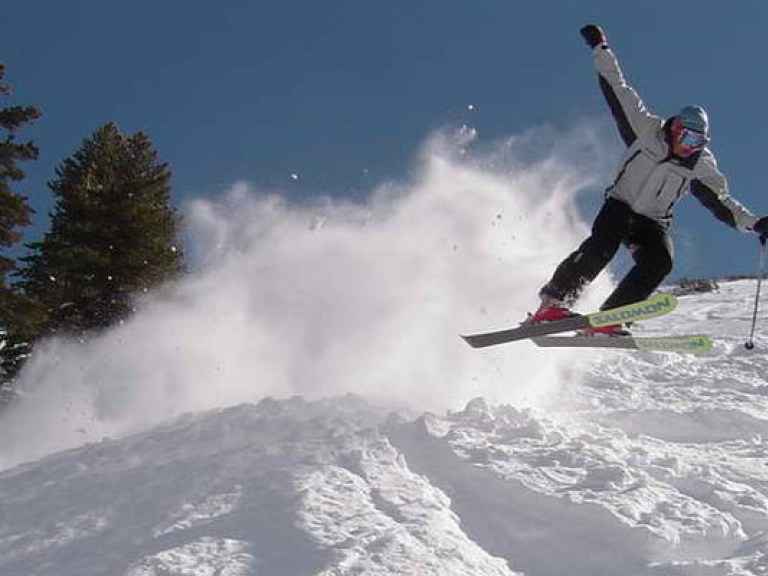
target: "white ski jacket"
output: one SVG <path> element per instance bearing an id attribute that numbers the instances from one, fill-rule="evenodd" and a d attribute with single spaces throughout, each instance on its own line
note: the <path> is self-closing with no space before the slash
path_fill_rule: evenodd
<path id="1" fill-rule="evenodd" d="M 657 221 L 666 227 L 671 223 L 673 206 L 681 196 L 690 192 L 719 219 L 731 226 L 743 231 L 751 230 L 758 218 L 729 195 L 726 178 L 718 171 L 714 155 L 706 148 L 687 158 L 680 158 L 670 155 L 670 121 L 649 113 L 635 90 L 627 85 L 614 53 L 605 45 L 595 47 L 593 54 L 601 88 L 610 107 L 622 138 L 628 148 L 623 158 L 615 181 L 606 194 L 626 203 L 636 212 Z"/>

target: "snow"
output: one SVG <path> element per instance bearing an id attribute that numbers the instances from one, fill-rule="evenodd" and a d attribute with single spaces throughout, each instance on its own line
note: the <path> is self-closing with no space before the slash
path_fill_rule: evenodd
<path id="1" fill-rule="evenodd" d="M 721 282 L 719 291 L 683 296 L 677 312 L 634 327 L 638 335 L 702 333 L 715 337 L 714 353 L 705 357 L 620 351 L 539 349 L 527 341 L 479 351 L 468 348 L 457 334 L 508 326 L 530 310 L 540 283 L 589 229 L 574 209 L 577 192 L 608 179 L 598 138 L 587 124 L 566 133 L 543 129 L 510 138 L 479 154 L 473 148 L 474 128 L 435 136 L 424 149 L 415 182 L 383 185 L 361 203 L 326 199 L 308 206 L 238 183 L 223 200 L 199 200 L 186 208 L 192 251 L 200 264 L 187 277 L 136 304 L 139 312 L 115 329 L 78 341 L 56 338 L 42 344 L 21 375 L 21 399 L 0 417 L 0 576 L 181 576 L 300 575 L 763 576 L 768 574 L 768 405 L 766 313 L 760 315 L 754 351 L 745 350 L 754 299 L 755 280 Z M 581 306 L 593 309 L 612 287 L 611 274 L 604 274 L 592 285 Z"/>
<path id="2" fill-rule="evenodd" d="M 768 430 L 765 336 L 752 353 L 743 348 L 754 281 L 721 282 L 720 292 L 683 297 L 676 313 L 637 327 L 643 333 L 704 331 L 717 337 L 715 352 L 707 357 L 613 351 L 588 353 L 590 361 L 546 409 L 470 399 L 462 409 L 442 413 L 395 414 L 386 406 L 351 395 L 312 400 L 302 398 L 272 399 L 184 415 L 138 434 L 93 442 L 0 472 L 0 573 L 6 576 L 60 575 L 191 576 L 388 574 L 592 576 L 623 574 L 657 576 L 756 576 L 768 573 Z M 528 342 L 506 346 L 504 354 L 539 353 Z M 516 386 L 516 374 L 509 374 L 509 386 Z"/>
<path id="3" fill-rule="evenodd" d="M 144 431 L 180 414 L 297 395 L 310 399 L 355 393 L 400 410 L 437 411 L 456 408 L 475 395 L 497 402 L 543 404 L 574 365 L 575 354 L 565 354 L 543 364 L 535 353 L 510 360 L 504 351 L 470 355 L 455 334 L 508 325 L 526 316 L 540 284 L 566 252 L 580 241 L 587 228 L 575 210 L 575 195 L 600 177 L 598 142 L 588 125 L 571 129 L 517 136 L 481 154 L 471 153 L 475 131 L 467 129 L 438 134 L 427 143 L 410 182 L 386 183 L 351 200 L 311 195 L 302 203 L 243 182 L 221 195 L 212 194 L 184 206 L 185 230 L 193 266 L 184 277 L 136 302 L 137 312 L 119 326 L 79 341 L 56 337 L 42 342 L 20 377 L 25 401 L 0 417 L 0 469 L 82 444 Z M 583 307 L 593 309 L 610 288 L 610 275 L 602 275 L 583 299 Z M 509 370 L 526 375 L 524 386 L 507 386 Z"/>

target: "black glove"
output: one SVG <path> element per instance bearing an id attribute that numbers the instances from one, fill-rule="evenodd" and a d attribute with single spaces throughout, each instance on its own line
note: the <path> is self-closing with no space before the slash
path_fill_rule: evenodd
<path id="1" fill-rule="evenodd" d="M 602 29 L 598 26 L 590 24 L 581 28 L 580 32 L 591 49 L 607 43 L 606 37 Z"/>
<path id="2" fill-rule="evenodd" d="M 765 244 L 768 239 L 768 217 L 761 217 L 753 226 L 753 231 L 759 235 L 761 243 Z"/>

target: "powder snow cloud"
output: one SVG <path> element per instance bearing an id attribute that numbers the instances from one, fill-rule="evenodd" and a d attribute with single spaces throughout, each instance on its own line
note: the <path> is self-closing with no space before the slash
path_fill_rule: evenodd
<path id="1" fill-rule="evenodd" d="M 498 328 L 518 321 L 537 304 L 536 293 L 558 262 L 582 240 L 588 230 L 576 207 L 578 192 L 599 187 L 607 175 L 598 132 L 583 123 L 564 133 L 545 128 L 483 146 L 470 128 L 436 133 L 425 143 L 410 181 L 383 184 L 357 201 L 325 197 L 296 202 L 241 182 L 221 194 L 189 202 L 184 209 L 194 269 L 187 277 L 138 303 L 138 311 L 128 322 L 83 342 L 59 338 L 44 342 L 21 376 L 25 398 L 0 418 L 0 433 L 6 440 L 0 452 L 0 464 L 7 465 L 100 438 L 133 432 L 186 412 L 257 401 L 266 396 L 302 395 L 310 398 L 355 393 L 398 408 L 435 411 L 458 406 L 474 396 L 529 405 L 544 403 L 564 371 L 574 369 L 574 354 L 546 355 L 527 343 L 484 351 L 470 350 L 458 337 L 459 333 Z M 603 276 L 585 297 L 584 307 L 595 306 L 608 289 L 609 279 Z"/>

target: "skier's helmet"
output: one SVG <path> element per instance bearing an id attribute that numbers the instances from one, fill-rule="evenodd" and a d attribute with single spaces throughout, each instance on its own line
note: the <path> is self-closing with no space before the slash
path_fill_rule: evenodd
<path id="1" fill-rule="evenodd" d="M 705 135 L 709 135 L 709 122 L 707 113 L 701 106 L 695 105 L 687 105 L 680 110 L 676 116 L 679 118 L 683 127 Z"/>
<path id="2" fill-rule="evenodd" d="M 681 109 L 676 116 L 672 118 L 671 134 L 673 139 L 681 147 L 677 153 L 686 152 L 689 154 L 701 149 L 707 145 L 709 141 L 709 137 L 708 132 L 709 126 L 707 113 L 700 106 L 690 105 Z"/>

